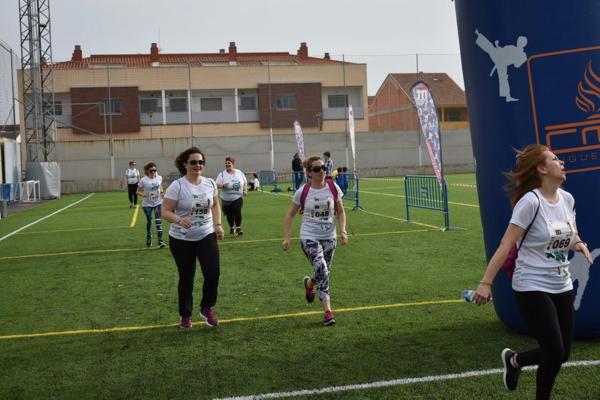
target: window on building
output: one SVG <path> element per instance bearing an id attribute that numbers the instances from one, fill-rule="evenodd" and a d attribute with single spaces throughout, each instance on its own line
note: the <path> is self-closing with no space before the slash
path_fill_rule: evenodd
<path id="1" fill-rule="evenodd" d="M 254 96 L 241 96 L 239 99 L 239 107 L 238 105 L 239 110 L 256 110 L 256 97 Z"/>
<path id="2" fill-rule="evenodd" d="M 152 112 L 153 113 L 158 112 L 158 99 L 154 99 L 150 98 L 152 99 L 141 99 L 140 106 L 140 112 L 143 113 L 148 113 Z"/>
<path id="3" fill-rule="evenodd" d="M 328 108 L 343 108 L 347 107 L 348 103 L 348 96 L 344 94 L 338 94 L 334 95 L 328 95 Z"/>
<path id="4" fill-rule="evenodd" d="M 188 111 L 187 104 L 187 99 L 185 98 L 170 98 L 169 101 L 169 111 L 172 112 L 184 112 Z"/>
<path id="5" fill-rule="evenodd" d="M 293 94 L 285 94 L 283 95 L 278 95 L 277 97 L 276 104 L 276 108 L 278 111 L 295 110 L 297 105 L 296 100 L 296 96 Z"/>
<path id="6" fill-rule="evenodd" d="M 120 99 L 111 99 L 110 101 L 108 100 L 102 100 L 100 115 L 118 115 L 122 114 L 122 100 Z"/>
<path id="7" fill-rule="evenodd" d="M 62 116 L 63 114 L 63 110 L 62 101 L 54 101 L 53 105 L 54 113 L 55 116 Z"/>
<path id="8" fill-rule="evenodd" d="M 213 97 L 211 98 L 202 98 L 200 99 L 201 111 L 222 111 L 222 98 L 218 97 Z"/>
<path id="9" fill-rule="evenodd" d="M 444 115 L 444 121 L 450 122 L 457 121 L 463 121 L 460 110 L 445 110 Z"/>

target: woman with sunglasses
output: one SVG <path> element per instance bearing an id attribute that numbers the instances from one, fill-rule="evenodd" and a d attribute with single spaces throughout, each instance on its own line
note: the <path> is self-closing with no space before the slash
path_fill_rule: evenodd
<path id="1" fill-rule="evenodd" d="M 231 156 L 225 157 L 225 169 L 217 176 L 216 181 L 218 188 L 221 189 L 220 195 L 222 203 L 223 212 L 225 213 L 230 230 L 230 234 L 237 235 L 242 235 L 243 233 L 241 226 L 242 218 L 243 196 L 247 195 L 248 189 L 248 183 L 245 174 L 240 170 L 235 168 L 235 158 Z"/>
<path id="2" fill-rule="evenodd" d="M 301 247 L 304 253 L 314 268 L 314 275 L 304 277 L 305 297 L 308 303 L 313 303 L 315 296 L 315 286 L 318 292 L 320 301 L 324 311 L 323 325 L 327 326 L 335 323 L 330 301 L 329 286 L 329 275 L 336 246 L 336 227 L 334 217 L 337 217 L 340 230 L 340 240 L 343 245 L 347 244 L 348 240 L 346 229 L 346 218 L 342 201 L 342 191 L 333 181 L 325 179 L 327 169 L 322 158 L 318 157 L 311 157 L 304 161 L 308 182 L 300 187 L 295 193 L 290 207 L 286 215 L 284 223 L 284 239 L 282 243 L 282 248 L 285 252 L 289 249 L 293 218 L 299 211 L 303 214 L 300 232 Z"/>
<path id="3" fill-rule="evenodd" d="M 220 257 L 217 241 L 223 239 L 224 234 L 221 222 L 221 214 L 218 198 L 218 189 L 214 180 L 202 176 L 206 160 L 203 152 L 196 147 L 192 147 L 179 154 L 175 161 L 175 165 L 182 175 L 168 187 L 163 200 L 163 217 L 171 223 L 169 231 L 169 246 L 177 266 L 179 275 L 178 294 L 179 299 L 180 327 L 184 329 L 192 328 L 193 298 L 193 290 L 196 267 L 196 258 L 199 261 L 204 279 L 199 316 L 210 326 L 218 326 L 218 319 L 213 310 L 216 303 L 220 272 Z"/>
<path id="4" fill-rule="evenodd" d="M 163 236 L 161 215 L 162 195 L 163 191 L 162 186 L 162 177 L 157 174 L 157 167 L 155 163 L 149 162 L 144 167 L 145 176 L 139 182 L 137 190 L 137 194 L 144 198 L 142 205 L 143 210 L 147 220 L 146 229 L 146 244 L 149 248 L 152 243 L 152 237 L 151 232 L 153 213 L 154 215 L 158 239 L 158 245 L 160 249 L 166 246 L 162 238 Z"/>

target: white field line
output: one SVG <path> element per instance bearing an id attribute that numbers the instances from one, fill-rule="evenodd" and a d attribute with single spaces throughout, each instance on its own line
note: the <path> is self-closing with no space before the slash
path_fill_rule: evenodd
<path id="1" fill-rule="evenodd" d="M 253 395 L 218 398 L 213 400 L 251 400 L 274 399 L 291 397 L 310 396 L 343 392 L 404 385 L 469 378 L 503 373 L 503 369 L 497 368 L 498 369 L 477 370 L 451 374 L 406 378 L 384 381 L 379 381 L 361 384 L 356 384 L 326 387 L 318 389 L 310 389 L 282 392 L 276 392 Z M 582 360 L 564 363 L 562 367 L 579 367 L 600 366 L 600 360 Z M 538 366 L 526 367 L 523 370 L 535 370 Z"/>
<path id="2" fill-rule="evenodd" d="M 95 194 L 91 192 L 91 194 L 81 199 L 62 208 L 52 213 L 33 222 L 14 231 L 2 237 L 0 237 L 0 241 L 2 241 L 29 227 L 34 225 L 61 212 L 87 199 L 93 195 Z"/>

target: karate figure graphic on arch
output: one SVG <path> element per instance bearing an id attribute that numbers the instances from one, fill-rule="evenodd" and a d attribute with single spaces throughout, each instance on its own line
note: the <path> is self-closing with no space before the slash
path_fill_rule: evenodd
<path id="1" fill-rule="evenodd" d="M 520 100 L 512 97 L 510 93 L 510 87 L 508 77 L 508 67 L 511 66 L 518 68 L 527 60 L 527 56 L 523 49 L 527 44 L 527 38 L 524 36 L 518 36 L 516 45 L 510 45 L 500 46 L 498 39 L 493 44 L 482 34 L 476 28 L 475 33 L 477 37 L 475 42 L 482 50 L 488 54 L 494 65 L 490 73 L 490 78 L 496 72 L 498 77 L 499 89 L 499 96 L 504 97 L 506 102 L 512 102 Z"/>

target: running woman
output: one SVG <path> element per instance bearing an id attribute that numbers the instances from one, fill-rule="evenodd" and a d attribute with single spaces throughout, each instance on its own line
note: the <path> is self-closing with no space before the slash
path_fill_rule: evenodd
<path id="1" fill-rule="evenodd" d="M 332 180 L 325 179 L 327 169 L 322 158 L 318 157 L 311 157 L 304 161 L 308 182 L 296 191 L 284 221 L 284 239 L 282 243 L 282 248 L 285 252 L 289 249 L 293 218 L 299 211 L 303 214 L 300 232 L 300 238 L 302 250 L 314 269 L 314 275 L 303 277 L 305 297 L 308 303 L 313 303 L 315 296 L 315 287 L 318 292 L 320 301 L 324 312 L 323 325 L 328 326 L 336 323 L 331 307 L 330 300 L 329 276 L 336 246 L 336 226 L 334 218 L 337 217 L 340 230 L 340 240 L 343 246 L 349 241 L 346 230 L 346 217 L 342 201 L 343 192 Z"/>
<path id="2" fill-rule="evenodd" d="M 223 212 L 225 213 L 230 230 L 230 234 L 237 235 L 242 235 L 243 231 L 241 226 L 242 220 L 243 196 L 247 195 L 248 189 L 248 184 L 245 174 L 240 170 L 235 168 L 235 158 L 231 156 L 225 157 L 225 169 L 217 176 L 216 181 L 218 188 L 221 189 L 220 196 L 222 203 Z"/>
<path id="3" fill-rule="evenodd" d="M 175 165 L 183 176 L 175 181 L 168 187 L 163 200 L 163 217 L 171 223 L 169 234 L 169 247 L 176 263 L 179 275 L 178 293 L 179 301 L 180 327 L 184 329 L 192 328 L 193 294 L 194 280 L 196 269 L 196 258 L 199 261 L 204 279 L 199 316 L 210 326 L 218 326 L 218 319 L 213 310 L 217 300 L 220 271 L 220 256 L 217 240 L 223 239 L 224 234 L 221 222 L 221 212 L 218 200 L 218 190 L 214 180 L 202 176 L 206 160 L 203 152 L 195 146 L 184 151 L 176 158 Z"/>
<path id="4" fill-rule="evenodd" d="M 585 242 L 581 240 L 575 222 L 575 201 L 572 195 L 560 187 L 566 179 L 565 163 L 545 146 L 533 144 L 518 152 L 516 170 L 506 174 L 510 181 L 508 190 L 513 206 L 512 217 L 498 248 L 489 262 L 473 300 L 478 304 L 485 304 L 490 300 L 492 282 L 512 247 L 519 242 L 516 266 L 512 280 L 512 288 L 518 308 L 532 335 L 538 342 L 539 347 L 518 352 L 506 348 L 502 351 L 501 358 L 504 365 L 503 383 L 508 391 L 516 390 L 521 369 L 526 366 L 538 365 L 536 380 L 536 400 L 550 399 L 553 386 L 563 363 L 568 360 L 572 344 L 574 323 L 573 286 L 567 257 L 570 250 L 581 252 L 591 265 L 593 260 Z M 522 239 L 527 228 L 529 233 Z"/>
<path id="5" fill-rule="evenodd" d="M 129 161 L 129 168 L 125 170 L 124 181 L 125 185 L 127 185 L 129 202 L 130 202 L 130 209 L 137 205 L 137 189 L 138 183 L 140 179 L 140 174 L 139 170 L 137 170 L 135 161 Z"/>
<path id="6" fill-rule="evenodd" d="M 142 208 L 147 219 L 146 230 L 146 243 L 147 247 L 151 247 L 152 243 L 151 226 L 152 228 L 152 220 L 154 217 L 157 233 L 159 249 L 166 246 L 162 238 L 163 234 L 161 215 L 163 187 L 162 186 L 162 177 L 157 172 L 157 165 L 153 162 L 149 162 L 144 167 L 145 176 L 138 182 L 137 194 L 144 197 Z"/>

